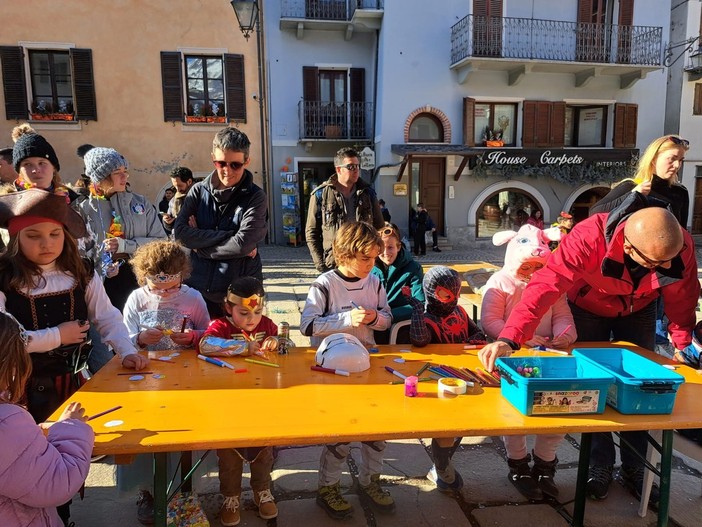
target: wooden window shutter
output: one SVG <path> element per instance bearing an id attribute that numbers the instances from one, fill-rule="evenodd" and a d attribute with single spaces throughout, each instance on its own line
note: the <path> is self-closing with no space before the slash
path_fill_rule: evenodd
<path id="1" fill-rule="evenodd" d="M 634 0 L 620 0 L 619 10 L 618 25 L 631 26 L 633 22 Z"/>
<path id="2" fill-rule="evenodd" d="M 78 120 L 88 120 L 97 121 L 97 115 L 96 98 L 93 73 L 92 50 L 75 48 L 70 50 L 75 100 L 75 118 Z"/>
<path id="3" fill-rule="evenodd" d="M 547 147 L 550 143 L 550 132 L 551 110 L 551 103 L 547 102 L 536 102 L 535 129 L 535 136 L 534 138 L 536 147 Z"/>
<path id="4" fill-rule="evenodd" d="M 565 137 L 565 112 L 566 106 L 565 102 L 551 102 L 550 129 L 549 146 L 562 148 L 564 147 Z"/>
<path id="5" fill-rule="evenodd" d="M 318 68 L 306 66 L 303 69 L 303 101 L 319 101 L 320 96 L 319 91 Z"/>
<path id="6" fill-rule="evenodd" d="M 0 46 L 0 61 L 2 64 L 2 73 L 6 115 L 6 119 L 11 120 L 28 118 L 28 105 L 25 78 L 23 51 L 21 47 L 7 46 Z"/>
<path id="7" fill-rule="evenodd" d="M 503 5 L 503 0 L 489 0 L 488 9 L 488 16 L 493 17 L 502 17 Z"/>
<path id="8" fill-rule="evenodd" d="M 224 54 L 224 67 L 226 87 L 226 101 L 227 115 L 228 119 L 240 122 L 246 122 L 247 115 L 246 110 L 245 81 L 244 60 L 244 56 L 239 54 Z M 258 95 L 262 98 L 262 93 Z"/>
<path id="9" fill-rule="evenodd" d="M 615 112 L 614 135 L 613 144 L 614 148 L 636 148 L 638 112 L 638 105 L 634 104 L 629 104 L 617 103 L 615 106 Z"/>
<path id="10" fill-rule="evenodd" d="M 473 0 L 473 16 L 483 16 L 483 17 L 488 15 L 488 0 Z"/>
<path id="11" fill-rule="evenodd" d="M 578 5 L 578 16 L 577 23 L 592 23 L 592 0 L 579 0 Z"/>
<path id="12" fill-rule="evenodd" d="M 522 147 L 532 147 L 536 146 L 535 133 L 536 135 L 536 121 L 537 101 L 523 101 L 523 115 L 522 138 Z"/>
<path id="13" fill-rule="evenodd" d="M 350 68 L 350 102 L 365 102 L 365 68 Z"/>
<path id="14" fill-rule="evenodd" d="M 693 107 L 693 115 L 702 115 L 702 83 L 696 83 L 695 85 Z"/>
<path id="15" fill-rule="evenodd" d="M 163 93 L 164 115 L 164 121 L 168 122 L 175 121 L 183 121 L 184 117 L 183 104 L 183 92 L 181 62 L 181 52 L 167 52 L 161 51 L 161 58 L 162 87 Z"/>
<path id="16" fill-rule="evenodd" d="M 463 145 L 471 147 L 475 147 L 475 99 L 467 97 L 463 97 Z"/>

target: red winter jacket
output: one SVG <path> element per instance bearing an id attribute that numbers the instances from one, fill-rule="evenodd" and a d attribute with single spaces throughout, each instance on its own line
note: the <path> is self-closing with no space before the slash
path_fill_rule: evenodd
<path id="1" fill-rule="evenodd" d="M 670 269 L 657 268 L 643 277 L 636 288 L 625 265 L 623 248 L 625 219 L 619 222 L 614 211 L 608 215 L 603 213 L 594 215 L 578 224 L 561 242 L 559 248 L 552 254 L 545 267 L 535 273 L 523 294 L 521 302 L 512 312 L 500 336 L 521 344 L 531 338 L 541 318 L 563 293 L 567 293 L 568 300 L 579 307 L 596 315 L 610 317 L 625 316 L 644 308 L 662 294 L 664 299 L 665 311 L 670 321 L 668 328 L 676 348 L 683 349 L 691 342 L 691 334 L 695 324 L 695 310 L 700 292 L 693 239 L 684 229 L 684 247 L 680 254 L 672 260 Z"/>

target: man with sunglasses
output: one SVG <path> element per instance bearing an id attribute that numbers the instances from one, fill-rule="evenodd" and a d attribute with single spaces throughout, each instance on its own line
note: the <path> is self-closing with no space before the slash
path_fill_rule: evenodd
<path id="1" fill-rule="evenodd" d="M 345 223 L 352 221 L 363 221 L 371 224 L 378 230 L 385 224 L 376 193 L 370 185 L 360 178 L 360 164 L 358 151 L 349 147 L 344 147 L 337 152 L 334 159 L 335 173 L 328 180 L 312 191 L 309 204 L 305 233 L 308 246 L 317 270 L 322 273 L 336 267 L 332 251 L 332 243 L 339 228 Z"/>
<path id="2" fill-rule="evenodd" d="M 213 142 L 212 156 L 214 171 L 202 181 L 193 185 L 186 195 L 174 225 L 175 238 L 191 250 L 192 273 L 186 283 L 197 290 L 204 296 L 211 318 L 224 316 L 222 304 L 226 295 L 227 288 L 235 277 L 251 276 L 263 281 L 261 258 L 257 252 L 257 245 L 264 240 L 267 230 L 267 202 L 265 192 L 253 182 L 253 175 L 246 168 L 250 162 L 249 154 L 250 142 L 246 134 L 233 127 L 227 127 L 217 133 Z"/>
<path id="3" fill-rule="evenodd" d="M 638 192 L 631 192 L 621 205 L 610 212 L 596 214 L 577 224 L 564 239 L 543 268 L 534 274 L 519 303 L 512 312 L 497 340 L 482 349 L 478 355 L 488 370 L 492 371 L 497 357 L 509 355 L 530 338 L 545 312 L 562 295 L 566 293 L 573 316 L 579 341 L 626 341 L 650 350 L 654 349 L 654 339 L 657 298 L 662 295 L 670 324 L 668 328 L 675 346 L 679 351 L 689 345 L 696 320 L 695 311 L 700 291 L 694 245 L 691 235 L 681 227 L 674 215 L 665 208 L 653 205 L 649 198 Z M 605 499 L 612 479 L 616 453 L 611 433 L 593 433 L 587 492 L 592 499 Z M 646 431 L 621 432 L 621 477 L 626 487 L 638 498 L 641 494 L 647 445 Z M 650 501 L 656 504 L 658 491 L 655 486 Z"/>

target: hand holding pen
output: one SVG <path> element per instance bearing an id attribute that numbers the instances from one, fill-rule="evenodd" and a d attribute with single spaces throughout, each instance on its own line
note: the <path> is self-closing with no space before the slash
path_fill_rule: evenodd
<path id="1" fill-rule="evenodd" d="M 137 336 L 137 344 L 141 346 L 145 346 L 157 344 L 164 336 L 164 331 L 159 328 L 154 328 L 146 326 L 140 326 L 141 330 Z"/>
<path id="2" fill-rule="evenodd" d="M 353 327 L 358 327 L 363 324 L 369 324 L 375 321 L 377 317 L 377 312 L 372 309 L 367 309 L 357 304 L 353 301 L 351 301 L 352 306 L 355 308 L 351 310 L 351 323 Z"/>

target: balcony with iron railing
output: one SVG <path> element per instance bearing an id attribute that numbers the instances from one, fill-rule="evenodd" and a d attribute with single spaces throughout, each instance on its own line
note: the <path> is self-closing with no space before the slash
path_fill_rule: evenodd
<path id="1" fill-rule="evenodd" d="M 299 125 L 299 137 L 301 141 L 316 140 L 369 140 L 371 136 L 371 127 L 373 116 L 373 103 L 367 102 L 336 102 L 304 101 L 298 103 Z"/>
<path id="2" fill-rule="evenodd" d="M 345 32 L 347 41 L 351 38 L 354 31 L 366 32 L 379 29 L 383 14 L 384 6 L 384 0 L 281 0 L 281 18 L 280 25 L 281 29 L 291 29 L 296 31 L 299 39 L 304 37 L 304 29 L 336 30 Z"/>
<path id="3" fill-rule="evenodd" d="M 662 43 L 663 31 L 661 27 L 602 24 L 506 17 L 489 17 L 468 15 L 451 27 L 451 68 L 465 73 L 479 69 L 486 69 L 511 71 L 510 84 L 515 84 L 521 78 L 518 72 L 567 72 L 576 74 L 576 86 L 596 75 L 620 75 L 623 85 L 635 78 L 643 78 L 646 72 L 661 69 Z"/>

